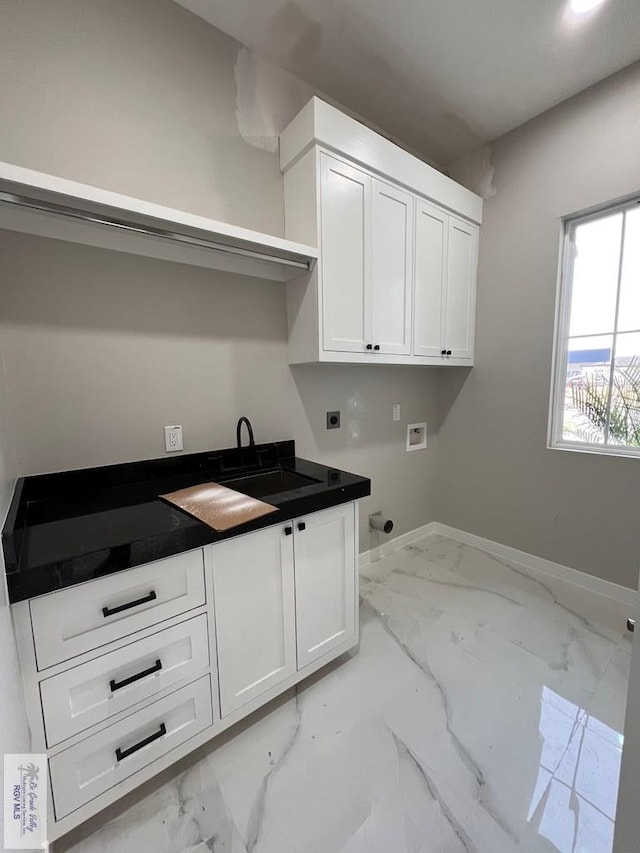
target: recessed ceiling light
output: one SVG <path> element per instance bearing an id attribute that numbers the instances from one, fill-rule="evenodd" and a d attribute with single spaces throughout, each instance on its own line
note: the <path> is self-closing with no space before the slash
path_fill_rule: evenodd
<path id="1" fill-rule="evenodd" d="M 581 14 L 590 11 L 600 5 L 605 0 L 571 0 L 571 11 L 577 14 Z"/>

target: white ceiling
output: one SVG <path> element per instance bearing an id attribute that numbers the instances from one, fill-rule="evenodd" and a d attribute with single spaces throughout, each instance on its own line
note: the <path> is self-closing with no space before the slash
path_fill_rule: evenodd
<path id="1" fill-rule="evenodd" d="M 579 17 L 568 12 L 568 0 L 179 0 L 175 1 L 392 135 L 397 140 L 442 164 L 500 135 L 640 58 L 640 0 L 606 0 L 598 10 Z"/>

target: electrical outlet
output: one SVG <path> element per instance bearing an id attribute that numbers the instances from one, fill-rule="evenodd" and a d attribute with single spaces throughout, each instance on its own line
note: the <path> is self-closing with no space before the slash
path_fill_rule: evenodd
<path id="1" fill-rule="evenodd" d="M 331 412 L 327 412 L 326 417 L 326 429 L 340 429 L 340 411 L 333 411 Z"/>
<path id="2" fill-rule="evenodd" d="M 393 417 L 393 421 L 396 422 L 400 421 L 401 417 L 401 411 L 400 404 L 394 404 L 392 408 Z"/>
<path id="3" fill-rule="evenodd" d="M 165 448 L 166 452 L 175 452 L 183 450 L 183 446 L 182 425 L 164 426 L 165 442 Z"/>

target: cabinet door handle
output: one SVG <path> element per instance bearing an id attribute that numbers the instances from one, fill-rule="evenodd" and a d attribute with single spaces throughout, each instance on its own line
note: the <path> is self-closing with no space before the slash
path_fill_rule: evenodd
<path id="1" fill-rule="evenodd" d="M 306 528 L 306 523 L 304 522 L 299 522 L 297 526 L 299 531 L 301 532 L 305 530 Z"/>
<path id="2" fill-rule="evenodd" d="M 447 353 L 446 349 L 442 349 L 441 351 L 441 355 L 445 356 Z"/>
<path id="3" fill-rule="evenodd" d="M 157 596 L 156 592 L 152 590 L 148 595 L 141 598 L 112 608 L 106 607 L 102 608 L 103 617 L 108 617 L 128 609 L 150 602 L 156 600 Z"/>
<path id="4" fill-rule="evenodd" d="M 448 355 L 446 356 L 450 356 L 452 355 L 452 351 L 451 350 L 447 350 L 446 354 Z"/>
<path id="5" fill-rule="evenodd" d="M 117 763 L 158 739 L 166 735 L 166 727 L 164 723 L 161 723 L 158 731 L 152 734 L 135 745 L 124 750 L 118 747 L 115 752 Z"/>
<path id="6" fill-rule="evenodd" d="M 290 526 L 288 526 L 284 528 L 284 534 L 288 536 L 292 534 L 293 530 L 294 529 Z"/>
<path id="7" fill-rule="evenodd" d="M 372 344 L 370 343 L 366 345 L 366 349 L 369 350 L 373 349 L 372 348 Z"/>
<path id="8" fill-rule="evenodd" d="M 150 675 L 161 670 L 162 666 L 161 660 L 157 659 L 154 665 L 146 670 L 142 671 L 119 682 L 112 679 L 110 681 L 110 690 L 114 692 Z"/>
<path id="9" fill-rule="evenodd" d="M 375 352 L 380 350 L 380 346 L 381 345 L 377 344 L 374 347 Z"/>

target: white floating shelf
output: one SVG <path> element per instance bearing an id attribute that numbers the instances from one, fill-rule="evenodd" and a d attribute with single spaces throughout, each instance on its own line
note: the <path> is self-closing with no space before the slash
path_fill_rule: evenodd
<path id="1" fill-rule="evenodd" d="M 316 248 L 76 182 L 6 163 L 0 162 L 0 228 L 181 263 L 285 282 L 312 268 L 319 253 Z"/>

